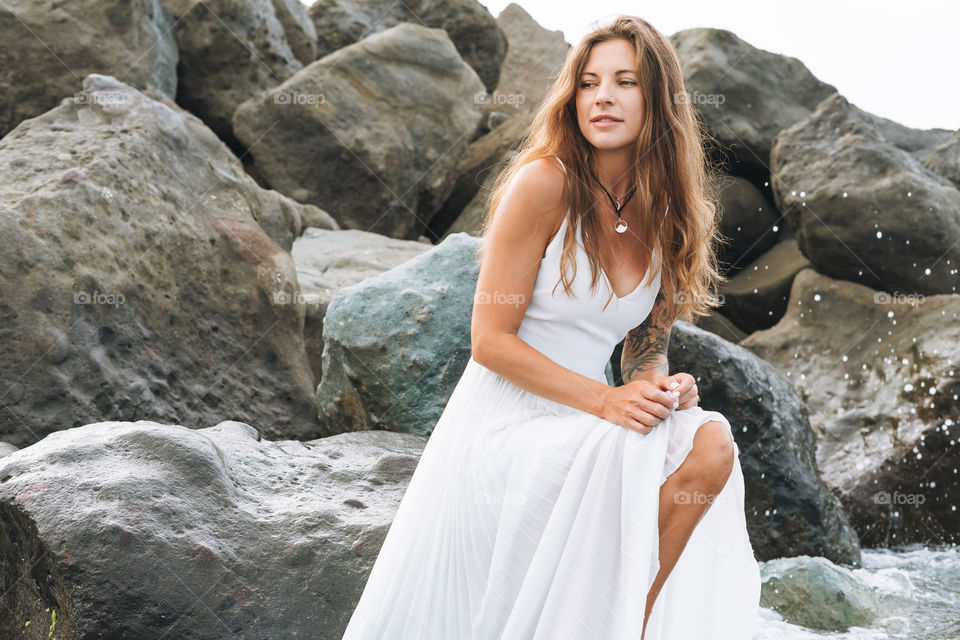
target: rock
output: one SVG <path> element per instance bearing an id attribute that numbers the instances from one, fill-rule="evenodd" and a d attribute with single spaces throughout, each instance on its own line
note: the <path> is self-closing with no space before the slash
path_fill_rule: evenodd
<path id="1" fill-rule="evenodd" d="M 497 17 L 497 23 L 507 38 L 508 48 L 500 70 L 499 81 L 487 100 L 487 110 L 492 117 L 495 112 L 503 112 L 511 116 L 523 112 L 535 112 L 542 102 L 550 86 L 555 79 L 571 46 L 565 41 L 562 30 L 545 30 L 518 4 L 510 2 Z"/>
<path id="2" fill-rule="evenodd" d="M 44 113 L 68 97 L 85 98 L 75 90 L 81 79 L 89 73 L 114 74 L 125 82 L 140 89 L 158 90 L 173 98 L 177 91 L 177 70 L 178 54 L 171 16 L 158 0 L 146 0 L 124 3 L 106 3 L 89 0 L 65 3 L 28 1 L 0 3 L 0 138 L 5 135 L 22 121 Z"/>
<path id="3" fill-rule="evenodd" d="M 311 228 L 295 241 L 291 254 L 297 270 L 297 277 L 306 311 L 304 330 L 304 341 L 316 384 L 322 380 L 321 358 L 323 350 L 323 320 L 330 302 L 338 291 L 395 267 L 429 250 L 431 245 L 413 241 L 392 239 L 378 234 L 356 230 L 328 230 Z"/>
<path id="4" fill-rule="evenodd" d="M 805 556 L 775 559 L 764 563 L 761 568 L 762 588 L 760 606 L 777 611 L 787 622 L 811 629 L 826 631 L 846 631 L 853 627 L 867 627 L 877 618 L 878 604 L 869 586 L 863 583 L 851 570 L 835 565 L 825 558 Z"/>
<path id="5" fill-rule="evenodd" d="M 785 313 L 793 279 L 800 270 L 812 266 L 799 250 L 796 239 L 785 239 L 735 275 L 721 289 L 723 304 L 722 313 L 735 322 L 737 326 L 748 332 L 752 332 L 768 328 L 776 324 Z"/>
<path id="6" fill-rule="evenodd" d="M 434 248 L 390 270 L 339 291 L 331 301 L 324 318 L 323 335 L 322 378 L 316 394 L 323 435 L 367 429 L 382 429 L 429 436 L 438 420 L 471 355 L 470 318 L 480 264 L 475 255 L 481 242 L 466 234 L 454 234 Z"/>
<path id="7" fill-rule="evenodd" d="M 389 29 L 399 24 L 408 23 L 445 30 L 464 61 L 473 68 L 487 91 L 497 86 L 501 65 L 507 52 L 507 38 L 485 6 L 474 0 L 417 0 L 413 2 L 394 2 L 390 0 L 316 0 L 307 11 L 314 23 L 318 39 L 317 57 L 321 58 L 372 35 Z"/>
<path id="8" fill-rule="evenodd" d="M 298 0 L 272 0 L 274 9 L 278 20 L 282 25 L 287 41 L 292 52 L 299 62 L 304 66 L 309 64 L 317 58 L 317 34 L 313 23 L 307 12 L 305 5 Z"/>
<path id="9" fill-rule="evenodd" d="M 797 231 L 798 247 L 820 273 L 882 289 L 924 294 L 957 293 L 958 279 L 956 266 L 960 257 L 960 192 L 952 183 L 922 166 L 913 156 L 886 141 L 874 119 L 837 95 L 823 101 L 808 118 L 779 133 L 772 153 L 773 187 L 778 208 L 786 214 Z"/>
<path id="10" fill-rule="evenodd" d="M 748 335 L 743 331 L 731 320 L 721 313 L 714 312 L 704 316 L 697 318 L 693 325 L 710 332 L 722 338 L 727 341 L 736 344 Z"/>
<path id="11" fill-rule="evenodd" d="M 249 146 L 256 165 L 274 188 L 300 201 L 323 207 L 345 228 L 359 229 L 415 241 L 452 191 L 456 163 L 480 123 L 481 113 L 472 96 L 483 87 L 473 70 L 462 60 L 444 30 L 403 23 L 340 50 L 309 65 L 281 85 L 241 104 L 234 115 L 235 134 Z"/>
<path id="12" fill-rule="evenodd" d="M 456 180 L 449 198 L 431 221 L 430 228 L 438 237 L 443 236 L 455 222 L 483 185 L 489 185 L 505 164 L 528 131 L 534 115 L 529 112 L 522 112 L 514 116 L 508 121 L 470 144 L 458 161 L 456 169 Z"/>
<path id="13" fill-rule="evenodd" d="M 48 585 L 46 598 L 72 610 L 68 620 L 75 634 L 67 637 L 210 639 L 236 633 L 259 638 L 294 637 L 337 640 L 357 600 L 425 444 L 422 437 L 382 432 L 353 433 L 308 442 L 263 440 L 258 430 L 244 423 L 226 421 L 204 430 L 142 421 L 98 423 L 58 432 L 0 461 L 0 520 L 7 524 L 5 503 L 14 502 L 23 512 L 21 546 L 31 548 L 29 558 L 39 557 L 42 544 L 56 560 L 32 569 L 44 578 L 16 585 L 19 593 L 28 595 L 31 583 Z M 11 611 L 18 638 L 25 617 L 37 610 L 18 607 Z M 9 545 L 0 543 L 0 557 L 8 555 Z M 10 615 L 5 610 L 0 630 Z"/>
<path id="14" fill-rule="evenodd" d="M 57 108 L 23 123 L 0 141 L 0 234 L 5 244 L 0 256 L 0 325 L 4 334 L 5 355 L 0 361 L 0 379 L 17 382 L 5 386 L 6 421 L 0 428 L 0 437 L 22 448 L 53 431 L 102 419 L 179 419 L 198 428 L 222 421 L 224 414 L 267 422 L 269 434 L 310 435 L 316 421 L 313 383 L 302 340 L 303 309 L 277 299 L 298 293 L 294 264 L 287 251 L 299 229 L 295 202 L 261 189 L 244 173 L 239 161 L 209 129 L 162 94 L 145 95 L 111 77 L 92 74 L 82 82 L 89 101 L 64 100 Z"/>
<path id="15" fill-rule="evenodd" d="M 10 443 L 6 442 L 0 442 L 0 458 L 10 454 L 18 450 L 18 447 Z"/>
<path id="16" fill-rule="evenodd" d="M 702 408 L 721 412 L 730 422 L 740 453 L 740 460 L 744 475 L 747 526 L 756 557 L 761 560 L 803 554 L 824 556 L 835 562 L 860 566 L 859 543 L 838 500 L 820 478 L 815 457 L 815 440 L 808 421 L 808 411 L 788 380 L 772 366 L 747 350 L 683 321 L 673 324 L 668 353 L 671 371 L 687 371 L 696 378 Z"/>
<path id="17" fill-rule="evenodd" d="M 302 205 L 301 213 L 304 226 L 304 234 L 308 228 L 328 230 L 340 230 L 339 225 L 330 214 L 316 206 L 310 205 Z"/>
<path id="18" fill-rule="evenodd" d="M 755 48 L 726 29 L 694 28 L 680 31 L 668 37 L 680 59 L 688 97 L 696 108 L 710 132 L 732 155 L 733 173 L 750 178 L 755 185 L 769 178 L 770 156 L 774 138 L 779 131 L 807 117 L 824 98 L 836 92 L 835 87 L 818 80 L 799 59 Z"/>
<path id="19" fill-rule="evenodd" d="M 924 162 L 924 166 L 929 170 L 951 181 L 960 190 L 960 129 L 950 139 L 933 148 Z"/>
<path id="20" fill-rule="evenodd" d="M 55 629 L 57 638 L 75 638 L 74 612 L 67 585 L 57 566 L 57 559 L 39 534 L 36 525 L 20 505 L 7 499 L 0 499 L 0 573 L 3 577 L 3 590 L 0 594 L 0 604 L 4 609 L 4 615 L 0 617 L 0 637 L 32 640 L 50 637 Z"/>
<path id="21" fill-rule="evenodd" d="M 482 176 L 482 181 L 477 192 L 460 213 L 444 235 L 443 240 L 455 233 L 464 232 L 480 238 L 484 233 L 484 227 L 488 216 L 489 200 L 492 196 L 494 183 L 497 174 L 493 171 L 485 171 Z M 508 152 L 501 162 L 501 166 L 512 159 L 513 152 Z"/>
<path id="22" fill-rule="evenodd" d="M 222 139 L 234 148 L 238 146 L 232 127 L 231 119 L 236 106 L 262 91 L 278 85 L 304 66 L 292 51 L 274 7 L 274 0 L 162 0 L 176 20 L 176 38 L 180 53 L 178 103 L 199 117 Z"/>
<path id="23" fill-rule="evenodd" d="M 783 370 L 811 409 L 810 421 L 817 436 L 817 460 L 825 480 L 841 497 L 863 544 L 872 546 L 914 541 L 960 541 L 960 516 L 954 507 L 960 500 L 960 491 L 955 470 L 960 467 L 960 455 L 956 446 L 960 416 L 960 295 L 916 296 L 893 295 L 803 269 L 794 280 L 786 315 L 772 328 L 751 334 L 741 345 Z"/>
<path id="24" fill-rule="evenodd" d="M 720 260 L 727 270 L 737 271 L 759 257 L 786 235 L 783 225 L 778 225 L 781 216 L 777 210 L 753 184 L 742 178 L 725 176 L 720 186 L 721 211 L 720 231 L 727 241 L 719 247 Z"/>

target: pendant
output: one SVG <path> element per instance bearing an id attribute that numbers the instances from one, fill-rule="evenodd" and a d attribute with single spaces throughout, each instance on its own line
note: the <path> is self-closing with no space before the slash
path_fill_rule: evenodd
<path id="1" fill-rule="evenodd" d="M 627 230 L 628 226 L 626 222 L 622 219 L 619 219 L 614 229 L 619 233 L 623 233 Z"/>

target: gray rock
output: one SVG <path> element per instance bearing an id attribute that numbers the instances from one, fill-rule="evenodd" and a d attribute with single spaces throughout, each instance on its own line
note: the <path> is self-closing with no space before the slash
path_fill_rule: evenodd
<path id="1" fill-rule="evenodd" d="M 454 234 L 434 248 L 390 270 L 343 289 L 335 295 L 326 312 L 323 329 L 322 379 L 316 393 L 323 435 L 366 429 L 378 429 L 430 435 L 471 355 L 470 340 L 470 318 L 479 267 L 475 254 L 480 242 L 466 234 Z"/>
<path id="2" fill-rule="evenodd" d="M 234 118 L 235 133 L 248 146 L 258 168 L 273 187 L 299 201 L 323 207 L 345 228 L 361 229 L 399 238 L 416 240 L 452 190 L 456 163 L 480 123 L 481 112 L 473 97 L 483 87 L 475 72 L 462 60 L 445 32 L 404 22 L 314 62 L 282 84 L 238 106 Z"/>
<path id="3" fill-rule="evenodd" d="M 236 146 L 231 120 L 234 111 L 239 104 L 263 90 L 276 86 L 291 76 L 303 66 L 291 49 L 282 24 L 276 13 L 273 0 L 162 0 L 176 20 L 176 38 L 180 53 L 178 103 L 199 117 L 224 141 Z"/>
<path id="4" fill-rule="evenodd" d="M 787 622 L 811 629 L 826 631 L 846 631 L 853 627 L 868 627 L 878 616 L 878 603 L 869 586 L 865 584 L 849 569 L 835 565 L 825 558 L 801 556 L 771 560 L 762 564 L 761 569 L 762 584 L 760 606 L 777 611 Z"/>
<path id="5" fill-rule="evenodd" d="M 307 66 L 317 58 L 317 34 L 313 23 L 307 12 L 305 5 L 299 0 L 272 0 L 277 18 L 283 27 L 285 36 L 292 52 L 300 63 Z"/>
<path id="6" fill-rule="evenodd" d="M 673 324 L 668 354 L 671 371 L 687 371 L 696 378 L 702 408 L 720 411 L 730 422 L 738 445 L 745 482 L 748 530 L 757 558 L 762 560 L 803 554 L 824 556 L 835 562 L 860 566 L 859 542 L 838 500 L 821 479 L 815 458 L 815 440 L 808 421 L 808 410 L 788 380 L 771 365 L 747 350 L 683 321 Z"/>
<path id="7" fill-rule="evenodd" d="M 308 13 L 314 23 L 318 39 L 318 58 L 402 23 L 408 23 L 445 30 L 464 61 L 474 69 L 487 91 L 497 86 L 501 65 L 507 50 L 507 39 L 485 6 L 474 0 L 408 0 L 402 3 L 389 0 L 318 0 L 310 6 Z"/>
<path id="8" fill-rule="evenodd" d="M 810 117 L 779 133 L 772 153 L 773 185 L 777 206 L 791 218 L 800 249 L 820 273 L 878 288 L 907 293 L 956 293 L 958 285 L 957 266 L 960 254 L 960 191 L 946 179 L 928 170 L 909 153 L 887 142 L 873 118 L 837 95 L 823 101 Z"/>
<path id="9" fill-rule="evenodd" d="M 755 48 L 726 29 L 695 28 L 680 31 L 668 37 L 680 59 L 689 98 L 698 111 L 711 134 L 722 144 L 729 148 L 733 162 L 732 173 L 749 177 L 756 184 L 762 183 L 757 176 L 769 176 L 770 154 L 774 138 L 779 131 L 807 117 L 822 100 L 836 91 L 834 86 L 819 81 L 799 59 Z"/>
<path id="10" fill-rule="evenodd" d="M 489 201 L 492 195 L 494 182 L 497 175 L 494 171 L 487 171 L 482 173 L 482 181 L 477 192 L 460 213 L 445 234 L 444 239 L 450 235 L 463 232 L 478 237 L 482 237 L 488 215 Z M 513 154 L 509 152 L 500 163 L 508 162 Z"/>
<path id="11" fill-rule="evenodd" d="M 948 179 L 960 190 L 960 129 L 951 138 L 932 149 L 924 162 L 924 166 L 931 171 Z"/>
<path id="12" fill-rule="evenodd" d="M 505 164 L 528 131 L 534 114 L 527 112 L 522 112 L 511 117 L 507 122 L 471 143 L 460 158 L 456 168 L 456 180 L 451 193 L 441 209 L 430 222 L 430 230 L 443 237 L 457 220 L 467 206 L 484 186 L 490 184 Z M 457 231 L 467 231 L 468 229 L 460 227 Z"/>
<path id="13" fill-rule="evenodd" d="M 507 38 L 508 48 L 500 70 L 500 77 L 495 89 L 490 94 L 487 106 L 488 113 L 502 112 L 512 115 L 522 112 L 534 112 L 540 105 L 548 89 L 556 77 L 568 53 L 570 47 L 560 30 L 548 30 L 539 25 L 525 10 L 515 3 L 509 3 L 497 17 L 497 23 Z"/>
<path id="14" fill-rule="evenodd" d="M 330 230 L 309 228 L 294 243 L 291 254 L 297 271 L 297 277 L 306 311 L 304 330 L 304 341 L 316 384 L 322 380 L 323 320 L 330 302 L 338 291 L 395 267 L 429 250 L 432 245 L 415 241 L 393 239 L 378 234 L 356 230 Z"/>
<path id="15" fill-rule="evenodd" d="M 720 186 L 720 198 L 722 214 L 720 222 L 720 231 L 727 241 L 719 247 L 719 257 L 727 270 L 738 271 L 762 255 L 788 234 L 784 224 L 779 224 L 781 216 L 774 205 L 750 182 L 744 178 L 725 176 Z"/>
<path id="16" fill-rule="evenodd" d="M 15 585 L 19 595 L 29 596 L 30 581 L 43 584 L 43 601 L 57 603 L 69 613 L 70 637 L 207 639 L 225 637 L 338 639 L 357 600 L 425 444 L 425 438 L 379 431 L 347 434 L 307 442 L 262 440 L 256 428 L 230 420 L 205 430 L 141 421 L 98 423 L 58 432 L 0 461 L 0 557 L 6 557 L 11 547 L 4 543 L 10 501 L 25 513 L 15 534 L 29 559 L 57 558 L 33 569 L 32 575 L 23 569 L 24 557 L 15 566 L 29 581 Z M 21 605 L 0 617 L 0 631 L 9 623 L 20 638 L 25 617 L 34 616 L 38 608 Z"/>
<path id="17" fill-rule="evenodd" d="M 30 640 L 52 637 L 68 639 L 76 637 L 73 605 L 68 586 L 59 569 L 57 557 L 51 552 L 47 543 L 40 535 L 34 522 L 21 505 L 5 498 L 0 498 L 0 568 L 3 578 L 3 590 L 0 594 L 0 603 L 5 613 L 0 618 L 0 637 Z M 29 487 L 24 501 L 30 501 Z"/>
<path id="18" fill-rule="evenodd" d="M 706 330 L 722 338 L 727 341 L 736 344 L 748 335 L 726 316 L 718 312 L 714 312 L 702 317 L 697 318 L 693 324 L 699 328 Z"/>
<path id="19" fill-rule="evenodd" d="M 259 188 L 244 172 L 236 157 L 200 120 L 181 109 L 163 94 L 145 95 L 111 77 L 92 74 L 82 82 L 89 101 L 66 100 L 57 108 L 21 124 L 0 142 L 0 236 L 5 244 L 0 256 L 0 315 L 5 352 L 0 364 L 6 410 L 0 426 L 0 436 L 21 448 L 53 431 L 98 420 L 152 418 L 208 427 L 228 416 L 267 422 L 270 434 L 307 435 L 314 431 L 315 413 L 312 378 L 302 342 L 303 309 L 277 298 L 298 292 L 294 265 L 287 251 L 300 229 L 295 202 Z"/>
<path id="20" fill-rule="evenodd" d="M 159 0 L 144 0 L 122 3 L 106 3 L 89 0 L 62 3 L 27 1 L 0 3 L 0 138 L 24 120 L 39 115 L 56 106 L 62 99 L 74 96 L 81 79 L 89 73 L 110 74 L 137 88 L 158 90 L 172 98 L 176 95 L 178 51 L 173 32 L 173 20 Z"/>
<path id="21" fill-rule="evenodd" d="M 817 460 L 825 481 L 841 497 L 863 544 L 872 546 L 914 541 L 930 542 L 960 541 L 960 516 L 954 509 L 960 500 L 960 485 L 955 478 L 960 459 L 955 442 L 960 415 L 960 295 L 916 296 L 891 295 L 804 269 L 795 278 L 786 315 L 772 328 L 752 334 L 740 344 L 785 372 L 811 410 L 810 420 L 817 437 Z"/>
<path id="22" fill-rule="evenodd" d="M 723 299 L 722 313 L 745 331 L 752 332 L 768 328 L 776 324 L 786 311 L 792 282 L 796 274 L 802 269 L 810 267 L 810 263 L 800 251 L 795 239 L 785 239 L 735 275 L 720 288 Z"/>

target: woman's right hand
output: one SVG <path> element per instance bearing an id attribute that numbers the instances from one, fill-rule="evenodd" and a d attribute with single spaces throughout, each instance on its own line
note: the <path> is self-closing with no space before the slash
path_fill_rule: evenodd
<path id="1" fill-rule="evenodd" d="M 669 416 L 674 405 L 674 397 L 656 385 L 645 380 L 636 380 L 617 387 L 610 387 L 603 397 L 603 419 L 623 426 L 643 434 L 648 433 L 664 419 Z"/>

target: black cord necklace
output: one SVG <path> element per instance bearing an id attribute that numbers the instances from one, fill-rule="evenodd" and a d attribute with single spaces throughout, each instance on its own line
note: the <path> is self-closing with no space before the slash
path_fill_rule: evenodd
<path id="1" fill-rule="evenodd" d="M 622 219 L 621 214 L 622 210 L 633 196 L 637 187 L 634 184 L 625 196 L 626 200 L 621 204 L 621 197 L 614 198 L 606 188 L 591 171 L 591 175 L 596 182 L 600 185 L 608 197 L 615 210 L 618 220 L 614 228 L 619 233 L 624 233 L 628 228 L 626 221 Z"/>

